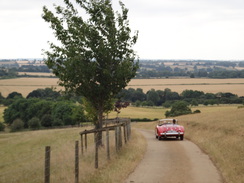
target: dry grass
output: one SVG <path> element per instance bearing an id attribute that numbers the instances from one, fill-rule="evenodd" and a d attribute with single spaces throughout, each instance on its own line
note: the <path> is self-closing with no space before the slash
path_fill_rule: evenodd
<path id="1" fill-rule="evenodd" d="M 244 182 L 244 155 L 243 157 L 244 149 L 244 120 L 244 108 L 238 109 L 236 107 L 231 109 L 229 108 L 223 108 L 218 111 L 214 111 L 195 115 L 183 116 L 179 118 L 182 122 L 186 128 L 186 137 L 195 143 L 208 154 L 219 169 L 222 173 L 227 183 L 237 183 Z"/>
<path id="2" fill-rule="evenodd" d="M 230 92 L 236 94 L 240 96 L 244 96 L 244 89 L 243 91 L 244 84 L 244 80 L 243 78 L 239 79 L 212 79 L 186 78 L 179 78 L 175 79 L 135 79 L 131 80 L 131 81 L 127 87 L 128 88 L 142 88 L 144 92 L 145 92 L 151 89 L 160 90 L 164 90 L 165 88 L 169 88 L 173 91 L 180 93 L 185 90 L 187 89 L 203 91 L 206 93 Z"/>
<path id="3" fill-rule="evenodd" d="M 48 73 L 38 72 L 18 72 L 18 75 L 24 75 L 37 76 L 56 76 L 52 73 Z"/>
<path id="4" fill-rule="evenodd" d="M 51 146 L 51 155 L 52 159 L 51 166 L 52 173 L 51 182 L 74 182 L 74 152 L 75 140 L 79 139 L 78 133 L 85 129 L 77 128 L 66 129 L 13 133 L 0 133 L 0 182 L 43 182 L 44 148 L 47 144 Z M 214 106 L 208 107 L 204 106 L 200 106 L 193 109 L 200 109 L 202 113 L 178 117 L 179 123 L 184 125 L 186 130 L 186 137 L 198 145 L 202 150 L 208 154 L 221 172 L 226 182 L 231 183 L 237 183 L 244 182 L 244 158 L 243 154 L 244 150 L 244 137 L 243 133 L 244 129 L 244 108 L 239 108 L 235 105 L 225 105 L 221 106 Z M 99 151 L 99 157 L 103 157 L 99 160 L 100 170 L 94 170 L 94 153 L 93 136 L 88 136 L 89 143 L 87 151 L 80 161 L 80 182 L 122 182 L 133 169 L 143 156 L 146 146 L 145 138 L 133 131 L 131 140 L 117 156 L 115 153 L 114 142 L 110 141 L 112 158 L 109 162 L 106 159 L 105 147 Z M 163 117 L 163 109 L 135 108 L 129 107 L 122 110 L 121 115 L 125 116 L 130 115 L 134 118 L 141 118 L 146 117 L 152 119 L 156 117 Z M 145 123 L 134 123 L 133 126 L 138 128 L 155 129 L 155 122 L 147 122 Z M 115 134 L 111 133 L 111 137 Z"/>
<path id="5" fill-rule="evenodd" d="M 42 89 L 49 87 L 49 88 L 53 87 L 58 89 L 57 90 L 63 89 L 58 85 L 58 79 L 56 78 L 18 78 L 16 79 L 10 79 L 0 80 L 0 90 L 1 94 L 5 97 L 9 95 L 8 94 L 15 91 L 20 93 L 25 97 L 31 92 L 34 90 L 41 88 L 44 88 Z"/>
<path id="6" fill-rule="evenodd" d="M 180 116 L 178 117 L 179 123 L 184 125 L 186 132 L 186 138 L 192 141 L 196 144 L 205 152 L 206 152 L 218 168 L 222 174 L 226 182 L 231 183 L 239 183 L 244 182 L 244 158 L 243 154 L 244 150 L 244 120 L 244 108 L 238 108 L 234 105 L 224 105 L 222 106 L 216 106 L 206 107 L 204 106 L 193 109 L 200 109 L 202 113 L 192 115 Z M 144 123 L 139 123 L 133 125 L 138 128 L 153 129 L 155 128 L 156 122 L 148 122 Z"/>
<path id="7" fill-rule="evenodd" d="M 226 92 L 230 92 L 236 94 L 240 96 L 244 96 L 244 89 L 243 91 L 244 83 L 244 79 L 209 79 L 189 78 L 185 79 L 180 78 L 176 79 L 132 79 L 130 83 L 128 84 L 127 88 L 142 88 L 144 93 L 153 88 L 156 90 L 164 90 L 165 88 L 169 88 L 173 91 L 180 93 L 184 90 L 189 89 L 202 91 L 211 93 Z M 57 81 L 58 83 L 58 78 L 17 78 L 19 79 L 14 79 L 0 80 L 0 91 L 5 98 L 9 93 L 15 91 L 21 93 L 25 97 L 32 91 L 39 88 L 55 87 L 59 90 L 63 88 L 57 85 Z"/>
<path id="8" fill-rule="evenodd" d="M 26 182 L 31 183 L 38 182 L 43 182 L 44 178 L 44 162 L 45 146 L 51 146 L 51 182 L 56 183 L 65 183 L 74 182 L 74 163 L 75 141 L 79 139 L 79 132 L 84 130 L 84 128 L 71 128 L 69 129 L 61 129 L 10 133 L 0 133 L 0 182 L 17 183 L 21 183 Z M 114 133 L 110 132 L 111 142 L 110 141 L 111 160 L 107 162 L 105 151 L 106 147 L 99 149 L 99 165 L 100 169 L 96 170 L 94 167 L 94 142 L 93 135 L 88 135 L 88 148 L 84 155 L 80 157 L 80 182 L 97 182 L 101 183 L 114 182 L 122 182 L 135 167 L 142 158 L 146 148 L 146 142 L 144 138 L 142 138 L 140 134 L 133 132 L 132 135 L 131 140 L 119 153 L 119 155 L 115 153 L 114 140 Z"/>

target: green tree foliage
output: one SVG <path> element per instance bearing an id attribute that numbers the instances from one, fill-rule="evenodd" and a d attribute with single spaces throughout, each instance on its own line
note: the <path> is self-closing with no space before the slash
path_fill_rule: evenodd
<path id="1" fill-rule="evenodd" d="M 183 101 L 179 101 L 175 103 L 174 103 L 170 111 L 166 111 L 165 116 L 168 117 L 173 117 L 182 115 L 191 114 L 192 112 L 190 108 L 189 108 L 187 103 Z"/>
<path id="2" fill-rule="evenodd" d="M 35 98 L 50 99 L 56 99 L 61 96 L 59 92 L 53 90 L 55 89 L 51 88 L 46 88 L 44 89 L 38 89 L 34 90 L 28 94 L 26 98 Z"/>
<path id="3" fill-rule="evenodd" d="M 56 121 L 60 121 L 60 120 L 62 121 L 64 125 L 74 125 L 75 123 L 76 122 L 72 119 L 71 115 L 72 117 L 72 105 L 70 105 L 70 103 L 65 101 L 61 101 L 63 102 L 56 103 L 54 107 L 52 112 L 52 116 L 55 122 Z"/>
<path id="4" fill-rule="evenodd" d="M 3 97 L 1 91 L 0 93 L 0 104 L 4 104 L 5 98 Z"/>
<path id="5" fill-rule="evenodd" d="M 9 94 L 6 99 L 10 99 L 19 98 L 23 98 L 22 94 L 17 92 L 13 92 Z"/>
<path id="6" fill-rule="evenodd" d="M 18 118 L 14 120 L 10 127 L 11 127 L 11 132 L 14 132 L 22 130 L 24 127 L 24 123 L 20 118 L 19 120 Z"/>
<path id="7" fill-rule="evenodd" d="M 41 119 L 41 125 L 44 127 L 51 127 L 53 124 L 53 120 L 51 114 L 44 114 Z"/>
<path id="8" fill-rule="evenodd" d="M 6 79 L 18 77 L 16 76 L 18 75 L 15 68 L 7 68 L 9 69 L 4 68 L 0 68 L 0 79 Z"/>
<path id="9" fill-rule="evenodd" d="M 4 110 L 4 119 L 5 123 L 11 125 L 16 119 L 20 119 L 22 120 L 24 124 L 24 128 L 28 128 L 29 126 L 29 121 L 34 118 L 38 118 L 40 120 L 40 124 L 44 127 L 56 126 L 65 125 L 73 125 L 78 124 L 81 122 L 86 121 L 84 111 L 81 105 L 77 105 L 74 103 L 66 101 L 57 101 L 59 102 L 49 101 L 35 98 L 32 98 L 28 99 L 20 99 L 13 102 L 9 107 Z M 78 112 L 79 110 L 79 114 L 77 114 Z"/>
<path id="10" fill-rule="evenodd" d="M 160 99 L 159 94 L 154 90 L 156 89 L 152 89 L 148 91 L 147 94 L 147 99 L 148 103 L 150 100 L 150 103 L 154 104 L 152 105 L 157 105 L 157 104 Z"/>
<path id="11" fill-rule="evenodd" d="M 35 117 L 31 118 L 28 122 L 28 125 L 30 129 L 35 130 L 42 128 L 41 127 L 41 122 L 39 118 Z"/>
<path id="12" fill-rule="evenodd" d="M 98 122 L 95 120 L 96 128 L 101 128 L 103 115 L 106 105 L 111 103 L 116 94 L 126 87 L 127 83 L 135 76 L 138 68 L 138 62 L 135 62 L 135 54 L 132 48 L 137 40 L 137 32 L 132 37 L 127 15 L 129 10 L 120 1 L 121 13 L 113 11 L 111 0 L 94 1 L 84 0 L 76 0 L 76 5 L 80 7 L 79 11 L 75 9 L 73 4 L 68 0 L 64 0 L 66 7 L 55 6 L 56 14 L 50 11 L 47 7 L 43 6 L 43 19 L 50 24 L 58 41 L 60 41 L 61 46 L 50 43 L 50 47 L 51 51 L 46 51 L 47 58 L 46 63 L 53 72 L 60 80 L 59 84 L 65 87 L 67 91 L 74 92 L 79 96 L 84 96 L 89 102 L 95 110 L 98 117 Z M 85 20 L 80 13 L 88 14 Z"/>
<path id="13" fill-rule="evenodd" d="M 200 104 L 212 104 L 210 105 L 219 104 L 239 104 L 243 103 L 244 98 L 231 93 L 219 93 L 215 94 L 211 93 L 205 93 L 201 91 L 193 90 L 185 90 L 181 93 L 179 94 L 176 92 L 171 91 L 171 89 L 167 88 L 163 90 L 150 90 L 145 94 L 141 94 L 141 96 L 145 96 L 146 97 L 136 98 L 135 92 L 140 89 L 136 90 L 132 88 L 127 89 L 129 90 L 124 89 L 116 96 L 122 101 L 128 101 L 137 106 L 163 106 L 167 108 L 171 106 L 175 102 L 181 100 L 186 102 L 192 105 L 193 106 L 197 106 Z M 146 99 L 151 99 L 149 100 Z"/>
<path id="14" fill-rule="evenodd" d="M 0 123 L 0 131 L 4 131 L 5 127 L 5 126 L 1 121 Z"/>
<path id="15" fill-rule="evenodd" d="M 199 98 L 204 95 L 204 92 L 195 90 L 196 91 L 192 90 L 184 90 L 181 94 L 182 97 L 185 98 L 191 98 L 191 99 L 195 98 Z"/>

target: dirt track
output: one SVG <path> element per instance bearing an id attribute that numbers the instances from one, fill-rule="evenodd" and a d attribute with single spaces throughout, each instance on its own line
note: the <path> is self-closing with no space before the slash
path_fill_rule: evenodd
<path id="1" fill-rule="evenodd" d="M 153 130 L 139 130 L 145 137 L 147 141 L 148 145 L 146 154 L 141 162 L 134 171 L 128 178 L 125 182 L 128 183 L 223 183 L 222 179 L 217 170 L 207 155 L 202 152 L 196 145 L 191 142 L 187 140 L 182 141 L 173 139 L 169 140 L 161 140 L 159 141 L 155 138 Z"/>

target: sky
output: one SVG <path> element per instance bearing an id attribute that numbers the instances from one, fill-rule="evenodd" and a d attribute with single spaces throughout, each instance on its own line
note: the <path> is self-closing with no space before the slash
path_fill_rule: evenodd
<path id="1" fill-rule="evenodd" d="M 244 60 L 244 0 L 121 0 L 129 10 L 128 17 L 132 33 L 138 29 L 139 35 L 138 40 L 134 48 L 140 59 L 190 59 L 194 60 L 198 59 L 205 60 Z M 48 41 L 55 42 L 55 39 L 49 26 L 41 17 L 42 13 L 42 8 L 45 4 L 51 10 L 54 3 L 58 5 L 62 4 L 64 0 L 0 0 L 0 59 L 37 58 L 44 58 L 42 49 L 49 50 Z M 113 4 L 115 10 L 119 10 L 118 0 L 112 0 Z"/>

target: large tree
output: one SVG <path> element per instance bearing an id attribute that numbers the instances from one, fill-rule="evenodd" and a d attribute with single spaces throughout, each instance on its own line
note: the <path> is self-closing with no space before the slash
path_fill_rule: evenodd
<path id="1" fill-rule="evenodd" d="M 138 32 L 135 32 L 132 36 L 127 15 L 128 11 L 124 4 L 120 1 L 121 12 L 114 12 L 111 0 L 75 0 L 74 4 L 68 0 L 64 0 L 65 7 L 54 5 L 56 12 L 54 13 L 44 6 L 42 18 L 50 24 L 55 36 L 59 42 L 56 44 L 50 42 L 50 51 L 45 51 L 46 57 L 46 63 L 48 66 L 59 79 L 59 84 L 65 87 L 67 91 L 74 92 L 78 95 L 84 96 L 86 99 L 96 111 L 97 121 L 95 121 L 96 128 L 101 128 L 103 114 L 107 106 L 121 89 L 125 88 L 130 80 L 134 77 L 138 68 L 138 61 L 132 46 L 137 42 Z M 79 9 L 75 8 L 76 5 Z"/>

